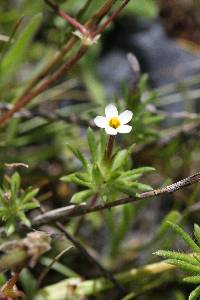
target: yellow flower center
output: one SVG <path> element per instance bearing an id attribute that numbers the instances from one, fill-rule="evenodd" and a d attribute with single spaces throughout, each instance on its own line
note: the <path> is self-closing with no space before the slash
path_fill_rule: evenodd
<path id="1" fill-rule="evenodd" d="M 121 125 L 121 123 L 118 117 L 114 117 L 110 119 L 109 122 L 109 126 L 116 129 L 117 128 Z"/>

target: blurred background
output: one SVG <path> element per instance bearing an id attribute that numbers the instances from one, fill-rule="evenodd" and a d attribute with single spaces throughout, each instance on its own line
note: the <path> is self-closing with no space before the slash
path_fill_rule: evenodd
<path id="1" fill-rule="evenodd" d="M 136 144 L 132 162 L 134 167 L 148 165 L 156 168 L 155 174 L 144 177 L 145 182 L 157 187 L 188 176 L 198 170 L 200 161 L 199 152 L 200 72 L 200 0 L 131 0 L 120 16 L 74 68 L 46 91 L 37 97 L 25 108 L 16 114 L 6 127 L 0 130 L 0 150 L 1 176 L 10 172 L 4 168 L 4 163 L 22 162 L 28 164 L 30 168 L 21 170 L 23 186 L 36 185 L 40 187 L 40 199 L 49 209 L 67 205 L 77 188 L 72 184 L 67 184 L 60 181 L 60 177 L 80 168 L 79 162 L 75 160 L 65 143 L 77 144 L 88 156 L 88 149 L 86 143 L 86 123 L 103 112 L 106 103 L 115 102 L 123 110 L 128 107 L 134 111 L 133 126 L 134 130 L 129 136 L 118 138 L 123 147 L 132 143 Z M 51 60 L 55 53 L 66 42 L 73 30 L 66 21 L 58 16 L 41 0 L 34 1 L 26 0 L 0 0 L 0 113 L 9 109 L 31 80 Z M 167 199 L 154 200 L 149 203 L 142 203 L 129 208 L 128 212 L 124 209 L 116 209 L 104 224 L 104 219 L 97 214 L 87 217 L 85 225 L 80 231 L 80 235 L 84 242 L 94 249 L 103 262 L 116 271 L 129 265 L 136 266 L 157 260 L 150 253 L 167 246 L 173 247 L 175 239 L 167 239 L 158 229 L 164 218 L 174 210 L 185 213 L 189 230 L 199 219 L 198 207 L 190 210 L 198 199 L 199 186 L 176 194 Z M 169 283 L 136 298 L 140 300 L 154 299 L 161 300 L 167 299 L 182 300 L 186 299 L 191 286 L 183 287 L 178 280 L 174 283 Z M 85 15 L 80 15 L 84 0 L 58 0 L 59 7 L 73 16 L 77 16 L 82 23 L 105 1 L 101 0 L 92 1 Z M 69 264 L 71 268 L 87 277 L 99 275 L 97 270 L 93 268 L 89 269 L 83 258 L 74 254 L 68 261 L 63 260 L 62 264 Z M 62 270 L 52 271 L 44 284 L 53 283 L 63 278 Z M 33 271 L 35 277 L 39 274 L 45 261 Z M 73 229 L 77 222 L 73 220 L 67 225 Z M 120 224 L 115 228 L 116 214 Z M 181 243 L 177 242 L 177 247 L 184 247 Z M 117 299 L 116 294 L 112 294 L 113 299 Z M 89 272 L 85 275 L 85 268 Z"/>

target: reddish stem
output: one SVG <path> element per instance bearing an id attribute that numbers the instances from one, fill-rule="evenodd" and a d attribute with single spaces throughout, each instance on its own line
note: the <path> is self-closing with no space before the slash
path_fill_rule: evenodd
<path id="1" fill-rule="evenodd" d="M 102 33 L 111 23 L 117 16 L 118 18 L 118 16 L 123 9 L 128 3 L 131 0 L 125 0 L 116 11 L 114 11 L 108 19 L 104 22 L 102 26 L 101 25 L 99 29 L 98 29 L 92 33 L 92 37 L 96 37 L 95 36 Z"/>
<path id="2" fill-rule="evenodd" d="M 60 9 L 57 5 L 53 3 L 49 0 L 45 0 L 45 1 L 57 14 L 63 18 L 74 27 L 78 30 L 84 35 L 88 35 L 89 33 L 89 32 L 85 26 L 81 24 L 75 19 L 70 16 L 61 10 Z"/>
<path id="3" fill-rule="evenodd" d="M 0 117 L 0 127 L 4 125 L 15 113 L 21 109 L 26 105 L 34 98 L 40 94 L 44 91 L 54 82 L 58 79 L 67 71 L 84 55 L 88 48 L 89 47 L 83 46 L 82 46 L 72 58 L 64 64 L 54 73 L 42 83 L 34 90 L 28 94 L 21 97 L 12 108 L 1 116 Z"/>
<path id="4" fill-rule="evenodd" d="M 107 148 L 105 154 L 105 158 L 106 160 L 110 160 L 112 157 L 112 153 L 115 139 L 115 135 L 110 135 L 109 138 Z"/>

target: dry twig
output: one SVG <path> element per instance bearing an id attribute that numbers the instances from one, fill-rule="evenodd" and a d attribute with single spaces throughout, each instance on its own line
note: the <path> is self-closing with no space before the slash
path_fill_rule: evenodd
<path id="1" fill-rule="evenodd" d="M 184 179 L 172 184 L 160 189 L 155 189 L 151 191 L 138 194 L 134 197 L 129 197 L 120 199 L 112 202 L 104 203 L 99 204 L 92 207 L 89 205 L 84 203 L 79 205 L 71 205 L 57 209 L 47 212 L 42 215 L 38 216 L 32 220 L 32 226 L 39 226 L 43 224 L 47 224 L 61 219 L 67 219 L 84 215 L 90 213 L 100 211 L 111 208 L 117 206 L 138 201 L 143 199 L 161 195 L 165 194 L 169 194 L 174 192 L 187 186 L 195 183 L 200 181 L 200 172 L 192 175 Z"/>

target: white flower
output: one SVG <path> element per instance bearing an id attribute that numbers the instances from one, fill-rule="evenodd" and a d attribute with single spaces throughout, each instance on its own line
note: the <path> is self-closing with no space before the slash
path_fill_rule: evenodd
<path id="1" fill-rule="evenodd" d="M 111 135 L 115 135 L 118 133 L 128 133 L 132 130 L 132 126 L 126 124 L 131 121 L 133 114 L 131 111 L 127 110 L 120 114 L 118 114 L 118 111 L 115 105 L 111 104 L 110 104 L 106 106 L 105 111 L 105 117 L 103 116 L 98 116 L 94 119 L 94 123 L 100 128 L 104 128 L 107 134 Z"/>

